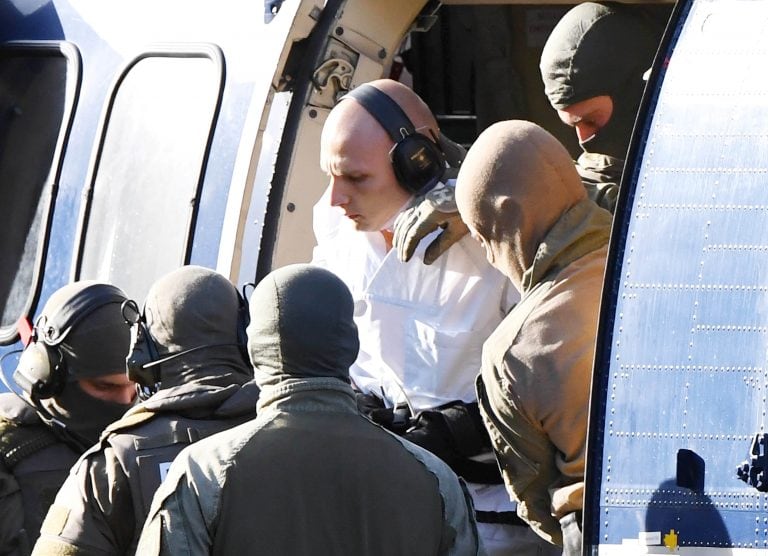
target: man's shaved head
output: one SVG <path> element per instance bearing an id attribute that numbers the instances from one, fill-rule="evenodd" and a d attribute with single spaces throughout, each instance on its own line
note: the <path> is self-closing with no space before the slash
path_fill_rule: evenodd
<path id="1" fill-rule="evenodd" d="M 338 103 L 331 111 L 322 130 L 320 159 L 321 168 L 331 177 L 331 204 L 342 208 L 346 216 L 353 221 L 358 231 L 379 231 L 388 227 L 391 220 L 411 197 L 411 193 L 399 184 L 388 155 L 395 143 L 378 121 L 355 98 L 349 98 Z M 430 137 L 433 132 L 437 138 L 439 131 L 434 115 L 418 95 L 405 85 L 389 79 L 380 79 L 369 84 L 391 98 L 405 112 L 417 131 Z"/>

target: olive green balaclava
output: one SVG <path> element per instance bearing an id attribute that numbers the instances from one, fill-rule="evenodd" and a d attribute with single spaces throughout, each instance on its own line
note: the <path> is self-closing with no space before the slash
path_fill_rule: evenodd
<path id="1" fill-rule="evenodd" d="M 235 286 L 221 274 L 206 268 L 191 265 L 179 268 L 158 279 L 150 288 L 144 306 L 144 315 L 147 327 L 160 357 L 206 346 L 160 364 L 160 390 L 194 382 L 222 386 L 236 383 L 242 384 L 252 378 L 252 371 L 246 361 L 238 344 L 244 341 L 244 335 L 237 330 L 245 325 L 240 315 L 241 303 Z"/>
<path id="2" fill-rule="evenodd" d="M 544 47 L 540 62 L 540 68 L 546 94 L 553 108 L 564 109 L 578 102 L 597 96 L 609 95 L 613 102 L 613 112 L 608 124 L 599 130 L 594 137 L 580 144 L 585 152 L 602 154 L 621 159 L 625 158 L 635 119 L 645 85 L 643 75 L 651 67 L 661 34 L 661 27 L 635 7 L 587 2 L 570 9 L 554 28 Z"/>
<path id="3" fill-rule="evenodd" d="M 38 320 L 38 326 L 44 328 L 46 324 L 60 321 L 62 311 L 72 314 L 74 323 L 69 329 L 59 331 L 59 336 L 64 338 L 58 346 L 68 370 L 67 381 L 62 392 L 55 397 L 41 401 L 43 406 L 69 429 L 91 443 L 96 443 L 101 432 L 107 425 L 116 420 L 132 405 L 100 400 L 84 392 L 78 384 L 77 379 L 88 379 L 125 372 L 125 358 L 130 344 L 130 329 L 122 316 L 121 305 L 126 298 L 123 292 L 113 286 L 93 281 L 79 281 L 60 288 L 47 301 Z M 105 288 L 116 293 L 112 300 L 93 309 L 94 299 L 104 295 Z M 81 317 L 76 314 L 82 311 L 87 311 Z"/>
<path id="4" fill-rule="evenodd" d="M 258 284 L 251 297 L 251 320 L 248 330 L 248 345 L 251 361 L 255 369 L 255 377 L 259 387 L 273 386 L 287 379 L 298 378 L 331 377 L 349 383 L 349 368 L 357 358 L 359 347 L 357 329 L 353 319 L 353 301 L 347 286 L 333 273 L 312 265 L 296 264 L 273 271 Z"/>
<path id="5" fill-rule="evenodd" d="M 490 252 L 491 264 L 511 279 L 521 292 L 523 272 L 532 264 L 538 246 L 546 234 L 564 212 L 586 197 L 586 193 L 569 153 L 557 139 L 536 124 L 518 119 L 495 123 L 484 131 L 469 150 L 458 176 L 456 186 L 456 200 L 462 219 L 479 234 Z"/>

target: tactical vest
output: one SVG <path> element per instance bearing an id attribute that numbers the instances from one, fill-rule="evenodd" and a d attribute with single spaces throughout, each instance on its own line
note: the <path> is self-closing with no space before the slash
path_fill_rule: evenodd
<path id="1" fill-rule="evenodd" d="M 57 493 L 80 454 L 61 441 L 46 425 L 40 424 L 21 425 L 11 420 L 0 417 L 0 519 L 3 523 L 0 544 L 3 554 L 29 554 L 38 536 L 42 522 Z M 6 538 L 5 534 L 16 534 L 14 539 Z"/>
<path id="2" fill-rule="evenodd" d="M 134 534 L 126 553 L 133 553 L 136 549 L 142 526 L 149 512 L 153 496 L 165 477 L 172 461 L 187 446 L 203 438 L 238 425 L 253 418 L 253 412 L 228 419 L 189 419 L 170 413 L 157 414 L 146 411 L 128 415 L 108 427 L 109 434 L 103 435 L 100 444 L 91 449 L 88 453 L 99 451 L 108 444 L 113 449 L 115 456 L 127 477 L 133 503 L 134 514 L 130 516 L 122 516 L 122 519 L 132 520 L 134 524 Z"/>

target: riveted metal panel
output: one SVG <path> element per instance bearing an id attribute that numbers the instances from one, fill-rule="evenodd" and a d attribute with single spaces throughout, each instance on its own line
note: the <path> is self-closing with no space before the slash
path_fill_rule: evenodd
<path id="1" fill-rule="evenodd" d="M 755 434 L 765 434 L 768 382 L 768 74 L 768 3 L 745 0 L 696 0 L 677 7 L 678 27 L 668 34 L 650 86 L 655 89 L 645 102 L 645 112 L 631 150 L 613 233 L 602 312 L 594 381 L 585 531 L 586 553 L 631 555 L 684 550 L 691 554 L 758 553 L 768 549 L 768 496 L 737 478 L 737 467 L 747 458 Z"/>

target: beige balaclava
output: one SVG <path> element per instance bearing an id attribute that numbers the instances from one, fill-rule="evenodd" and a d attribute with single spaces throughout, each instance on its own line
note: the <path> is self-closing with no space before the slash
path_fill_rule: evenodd
<path id="1" fill-rule="evenodd" d="M 490 263 L 511 279 L 517 288 L 521 289 L 523 272 L 532 264 L 537 248 L 547 233 L 563 213 L 586 197 L 586 192 L 568 152 L 555 137 L 537 125 L 527 121 L 511 120 L 494 124 L 484 131 L 470 149 L 458 175 L 456 187 L 456 200 L 462 219 L 485 241 Z"/>

